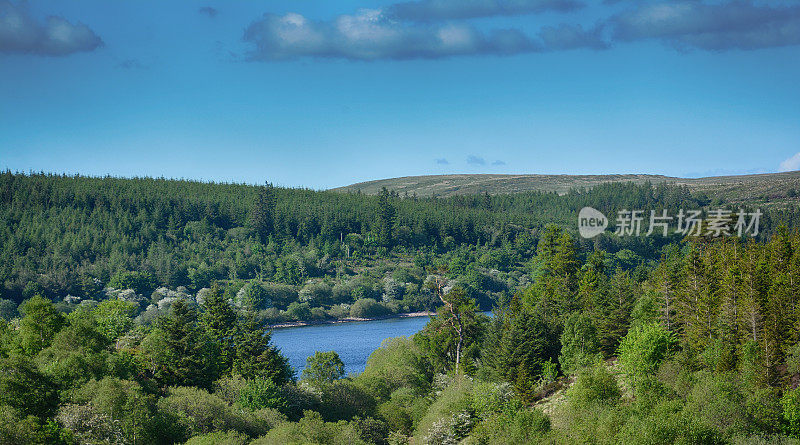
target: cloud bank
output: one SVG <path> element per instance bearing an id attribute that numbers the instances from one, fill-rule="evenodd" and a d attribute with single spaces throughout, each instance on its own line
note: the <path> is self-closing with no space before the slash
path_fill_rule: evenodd
<path id="1" fill-rule="evenodd" d="M 267 13 L 259 20 L 251 24 L 245 31 L 244 40 L 253 44 L 255 49 L 248 54 L 250 60 L 275 60 L 305 57 L 340 58 L 355 60 L 403 59 L 434 59 L 470 55 L 508 55 L 556 50 L 582 48 L 605 48 L 597 30 L 585 30 L 577 25 L 543 29 L 538 38 L 532 38 L 515 29 L 503 29 L 483 32 L 466 23 L 423 24 L 402 22 L 389 17 L 379 10 L 362 10 L 353 15 L 342 15 L 331 21 L 324 22 L 312 21 L 299 14 L 290 13 L 282 16 Z"/>
<path id="2" fill-rule="evenodd" d="M 62 17 L 54 16 L 47 17 L 43 23 L 37 22 L 30 14 L 24 4 L 15 5 L 8 1 L 0 1 L 0 53 L 21 54 L 32 54 L 48 56 L 62 56 L 74 53 L 92 51 L 102 46 L 104 42 L 89 27 L 83 24 L 72 24 Z"/>
<path id="3" fill-rule="evenodd" d="M 422 1 L 405 2 L 394 4 L 388 8 L 388 16 L 402 20 L 421 21 L 425 22 L 455 19 L 465 19 L 495 16 L 513 16 L 546 12 L 548 11 L 567 12 L 582 8 L 584 3 L 574 0 L 420 0 Z"/>
<path id="4" fill-rule="evenodd" d="M 774 7 L 747 1 L 734 1 L 725 3 L 709 4 L 699 1 L 677 1 L 644 5 L 611 18 L 609 22 L 614 40 L 624 42 L 653 39 L 659 40 L 681 49 L 697 48 L 706 50 L 721 51 L 737 49 L 742 50 L 751 50 L 800 44 L 800 5 Z"/>
<path id="5" fill-rule="evenodd" d="M 800 44 L 800 4 L 757 2 L 753 0 L 738 0 L 711 3 L 701 0 L 655 1 L 605 1 L 609 16 L 586 28 L 579 24 L 557 24 L 543 27 L 535 34 L 527 34 L 516 28 L 480 30 L 468 21 L 472 18 L 503 15 L 512 16 L 549 11 L 568 12 L 582 7 L 583 3 L 576 0 L 420 0 L 393 4 L 384 9 L 366 9 L 324 21 L 314 21 L 294 12 L 284 15 L 266 14 L 246 28 L 244 40 L 253 45 L 248 60 L 275 60 L 311 57 L 368 60 L 440 59 L 461 56 L 491 55 L 500 56 L 581 49 L 602 50 L 616 45 L 642 41 L 657 41 L 681 50 L 699 49 L 712 51 L 751 50 Z"/>
<path id="6" fill-rule="evenodd" d="M 787 159 L 780 163 L 779 172 L 784 172 L 800 170 L 800 152 Z"/>

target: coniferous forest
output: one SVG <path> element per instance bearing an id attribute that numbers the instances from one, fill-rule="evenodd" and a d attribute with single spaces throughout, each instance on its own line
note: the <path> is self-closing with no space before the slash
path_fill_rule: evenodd
<path id="1" fill-rule="evenodd" d="M 127 444 L 187 443 L 192 444 L 362 444 L 698 443 L 773 444 L 798 443 L 800 428 L 800 238 L 796 208 L 765 209 L 758 236 L 686 236 L 671 230 L 666 236 L 614 236 L 614 216 L 620 210 L 737 210 L 743 206 L 666 184 L 606 184 L 565 194 L 529 193 L 422 198 L 385 191 L 376 196 L 273 187 L 146 178 L 125 179 L 3 172 L 0 177 L 0 443 Z M 318 351 L 298 376 L 271 341 L 272 324 L 370 318 L 420 311 L 435 311 L 422 332 L 388 340 L 370 355 L 364 373 L 350 375 L 335 351 Z M 611 230 L 588 240 L 577 235 L 577 212 L 586 205 L 600 210 L 611 219 Z"/>

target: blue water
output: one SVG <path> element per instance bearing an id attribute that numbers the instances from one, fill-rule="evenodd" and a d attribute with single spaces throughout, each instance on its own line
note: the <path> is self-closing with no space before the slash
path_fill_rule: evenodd
<path id="1" fill-rule="evenodd" d="M 361 373 L 365 368 L 368 356 L 379 347 L 384 339 L 412 335 L 419 331 L 426 325 L 430 318 L 424 317 L 400 318 L 359 322 L 354 322 L 275 329 L 272 334 L 272 342 L 287 358 L 299 377 L 304 369 L 307 357 L 312 355 L 317 351 L 336 351 L 345 365 L 345 373 L 350 374 Z"/>

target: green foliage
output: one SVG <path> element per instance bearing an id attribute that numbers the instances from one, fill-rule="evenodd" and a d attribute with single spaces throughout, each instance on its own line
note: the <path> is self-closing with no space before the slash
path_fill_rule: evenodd
<path id="1" fill-rule="evenodd" d="M 169 315 L 159 318 L 158 325 L 143 341 L 141 346 L 147 357 L 149 371 L 161 386 L 186 385 L 190 386 L 209 387 L 219 371 L 216 365 L 215 355 L 219 352 L 216 346 L 198 324 L 196 309 L 188 305 L 185 300 L 179 299 L 173 304 Z"/>
<path id="2" fill-rule="evenodd" d="M 509 305 L 497 314 L 493 320 L 486 342 L 487 351 L 485 355 L 493 374 L 500 379 L 513 385 L 517 393 L 527 401 L 532 401 L 535 395 L 535 390 L 544 369 L 544 364 L 554 359 L 558 353 L 559 343 L 555 328 L 547 324 L 540 305 L 533 309 L 523 304 L 518 297 L 514 297 Z"/>
<path id="3" fill-rule="evenodd" d="M 582 407 L 587 407 L 597 403 L 604 403 L 613 404 L 618 402 L 622 394 L 615 377 L 608 370 L 602 362 L 587 368 L 582 369 L 573 385 L 569 390 L 567 396 L 570 403 Z"/>
<path id="4" fill-rule="evenodd" d="M 234 301 L 237 307 L 247 310 L 252 311 L 263 309 L 270 307 L 272 303 L 266 290 L 260 283 L 253 281 L 249 282 L 237 293 Z"/>
<path id="5" fill-rule="evenodd" d="M 477 425 L 471 433 L 468 443 L 487 444 L 527 445 L 542 440 L 544 435 L 551 429 L 550 419 L 538 409 L 518 409 L 520 410 L 505 411 L 488 418 Z"/>
<path id="6" fill-rule="evenodd" d="M 23 350 L 28 354 L 33 355 L 49 346 L 53 338 L 65 323 L 64 317 L 56 310 L 51 301 L 37 295 L 25 301 L 21 304 L 19 309 L 22 316 L 19 327 L 17 337 Z"/>
<path id="7" fill-rule="evenodd" d="M 304 417 L 297 422 L 290 422 L 284 423 L 271 430 L 264 436 L 252 442 L 251 445 L 274 445 L 306 443 L 310 444 L 337 445 L 365 445 L 356 426 L 343 421 L 334 423 L 324 421 L 318 412 L 306 411 Z"/>
<path id="8" fill-rule="evenodd" d="M 215 431 L 210 433 L 194 436 L 187 441 L 185 445 L 246 445 L 250 442 L 250 438 L 245 434 L 232 430 L 227 431 Z"/>
<path id="9" fill-rule="evenodd" d="M 390 314 L 391 310 L 387 308 L 384 304 L 378 302 L 374 299 L 370 298 L 360 298 L 353 303 L 350 310 L 350 316 L 356 318 L 374 318 L 384 316 Z"/>
<path id="10" fill-rule="evenodd" d="M 430 320 L 423 330 L 418 333 L 413 337 L 415 342 L 426 355 L 433 368 L 434 372 L 448 372 L 456 369 L 456 364 L 460 365 L 459 372 L 465 372 L 472 375 L 476 370 L 476 363 L 480 345 L 484 335 L 488 321 L 487 317 L 477 312 L 474 300 L 467 297 L 463 289 L 455 288 L 441 297 L 445 303 Z"/>
<path id="11" fill-rule="evenodd" d="M 258 188 L 258 194 L 250 209 L 249 218 L 249 223 L 258 235 L 261 241 L 265 242 L 268 236 L 273 233 L 275 226 L 275 217 L 277 201 L 276 191 L 271 183 L 267 183 L 263 186 Z"/>
<path id="12" fill-rule="evenodd" d="M 426 413 L 415 425 L 414 443 L 447 443 L 446 441 L 457 441 L 465 437 L 475 422 L 471 412 L 472 406 L 472 382 L 464 377 L 455 380 L 446 387 L 442 391 L 428 409 Z"/>
<path id="13" fill-rule="evenodd" d="M 306 361 L 306 366 L 302 373 L 302 380 L 310 382 L 316 385 L 320 385 L 329 384 L 345 376 L 344 364 L 335 351 L 331 351 L 323 352 L 317 351 L 313 356 L 309 356 Z"/>
<path id="14" fill-rule="evenodd" d="M 228 299 L 224 297 L 222 290 L 216 283 L 205 298 L 203 306 L 204 310 L 200 315 L 200 325 L 209 338 L 218 345 L 219 353 L 217 360 L 217 369 L 223 374 L 231 369 L 236 356 L 236 341 L 239 334 L 237 322 L 237 316 Z"/>
<path id="15" fill-rule="evenodd" d="M 122 300 L 107 300 L 100 303 L 92 312 L 100 331 L 109 341 L 113 341 L 129 330 L 133 325 L 133 318 L 137 312 L 137 306 L 133 303 Z"/>
<path id="16" fill-rule="evenodd" d="M 272 380 L 276 385 L 282 385 L 293 380 L 294 372 L 289 365 L 287 359 L 280 354 L 279 350 L 270 344 L 271 334 L 263 329 L 250 313 L 239 324 L 236 340 L 236 353 L 231 369 L 231 373 L 254 378 L 263 378 Z"/>
<path id="17" fill-rule="evenodd" d="M 229 405 L 220 398 L 201 389 L 189 387 L 173 387 L 168 390 L 168 395 L 158 401 L 157 405 L 160 412 L 171 419 L 183 434 L 184 441 L 193 435 L 210 433 L 216 430 L 222 431 L 235 430 L 253 437 L 266 433 L 270 426 L 263 420 Z"/>
<path id="18" fill-rule="evenodd" d="M 373 395 L 382 399 L 386 399 L 395 391 L 404 387 L 424 394 L 429 389 L 432 377 L 432 370 L 429 362 L 421 350 L 411 339 L 403 337 L 385 339 L 379 348 L 372 352 L 367 360 L 365 370 L 356 377 L 356 381 L 368 388 Z"/>
<path id="19" fill-rule="evenodd" d="M 89 411 L 95 419 L 105 418 L 107 423 L 114 424 L 129 443 L 144 443 L 157 441 L 162 433 L 158 430 L 161 424 L 155 413 L 155 398 L 145 393 L 138 383 L 109 377 L 105 377 L 101 380 L 91 380 L 77 391 L 73 397 L 74 402 L 87 406 Z M 90 427 L 78 425 L 80 417 L 76 419 L 75 415 L 82 411 L 72 408 L 62 409 L 59 414 L 60 421 L 75 424 L 71 429 L 77 433 L 76 426 L 85 435 L 91 435 Z"/>
<path id="20" fill-rule="evenodd" d="M 148 295 L 157 287 L 156 278 L 150 273 L 142 271 L 121 271 L 114 275 L 109 282 L 109 286 L 118 289 L 133 289 L 136 293 Z"/>
<path id="21" fill-rule="evenodd" d="M 27 416 L 21 415 L 14 409 L 7 405 L 0 405 L 0 445 L 38 444 L 45 445 L 53 445 L 70 444 L 74 443 L 74 436 L 68 431 L 63 430 L 57 423 L 51 420 L 44 421 L 38 417 L 31 415 Z"/>
<path id="22" fill-rule="evenodd" d="M 559 356 L 559 362 L 565 373 L 573 373 L 596 362 L 599 358 L 599 345 L 595 329 L 591 318 L 587 315 L 583 313 L 573 313 L 565 322 L 561 338 L 561 352 Z"/>
<path id="23" fill-rule="evenodd" d="M 634 388 L 655 373 L 662 361 L 666 359 L 676 346 L 677 340 L 673 334 L 665 329 L 658 323 L 650 323 L 633 328 L 623 339 L 619 347 L 619 360 Z"/>
<path id="24" fill-rule="evenodd" d="M 281 388 L 275 384 L 272 380 L 260 378 L 248 380 L 246 384 L 240 391 L 236 400 L 240 405 L 252 411 L 257 411 L 265 408 L 269 408 L 284 411 L 287 407 L 287 403 L 283 395 Z"/>
<path id="25" fill-rule="evenodd" d="M 785 392 L 780 401 L 783 409 L 783 416 L 786 426 L 786 433 L 794 437 L 800 438 L 800 388 L 796 388 Z"/>
<path id="26" fill-rule="evenodd" d="M 56 385 L 49 377 L 40 372 L 28 358 L 16 354 L 8 358 L 0 358 L 0 405 L 7 405 L 15 409 L 23 417 L 30 415 L 45 418 L 53 414 L 59 402 L 59 398 Z"/>

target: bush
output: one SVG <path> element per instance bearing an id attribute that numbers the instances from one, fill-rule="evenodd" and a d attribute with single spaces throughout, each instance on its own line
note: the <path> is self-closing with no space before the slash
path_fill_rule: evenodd
<path id="1" fill-rule="evenodd" d="M 486 444 L 525 445 L 533 443 L 539 438 L 550 430 L 550 419 L 538 409 L 523 408 L 518 410 L 505 412 L 498 414 L 486 419 L 475 427 L 470 437 L 473 443 Z"/>
<path id="2" fill-rule="evenodd" d="M 285 410 L 287 406 L 286 401 L 280 388 L 270 379 L 256 378 L 258 379 L 248 380 L 246 385 L 240 391 L 236 401 L 242 406 L 252 411 L 255 411 L 266 408 L 270 408 L 278 410 Z"/>
<path id="3" fill-rule="evenodd" d="M 154 402 L 153 397 L 146 394 L 137 382 L 106 377 L 101 380 L 92 380 L 75 392 L 74 401 L 91 407 L 94 414 L 86 413 L 90 418 L 97 419 L 106 415 L 109 424 L 113 423 L 122 433 L 126 439 L 133 442 L 135 439 L 147 441 L 154 441 L 157 435 L 157 424 L 154 420 Z M 76 408 L 75 413 L 81 412 L 81 408 Z"/>
<path id="4" fill-rule="evenodd" d="M 384 305 L 371 298 L 361 298 L 351 305 L 350 316 L 356 318 L 372 318 L 384 316 L 389 314 L 392 312 Z"/>
<path id="5" fill-rule="evenodd" d="M 318 386 L 331 383 L 335 380 L 342 378 L 345 374 L 344 365 L 336 352 L 334 351 L 323 352 L 317 351 L 314 355 L 307 358 L 307 363 L 302 373 L 302 380 L 310 382 Z"/>
<path id="6" fill-rule="evenodd" d="M 285 314 L 287 319 L 292 320 L 307 320 L 311 319 L 311 309 L 309 303 L 305 303 L 293 302 L 288 307 Z"/>
<path id="7" fill-rule="evenodd" d="M 355 417 L 366 417 L 373 416 L 375 412 L 376 402 L 375 398 L 361 387 L 348 380 L 341 380 L 325 386 L 321 390 L 321 404 L 319 411 L 326 421 L 349 420 Z"/>
<path id="8" fill-rule="evenodd" d="M 800 438 L 800 388 L 796 388 L 792 390 L 786 391 L 780 401 L 783 408 L 783 417 L 786 424 L 786 433 L 794 437 Z"/>
<path id="9" fill-rule="evenodd" d="M 303 418 L 296 422 L 290 422 L 284 423 L 272 429 L 264 436 L 252 442 L 251 445 L 313 444 L 334 444 L 367 445 L 361 438 L 358 431 L 353 425 L 343 421 L 335 423 L 329 422 L 324 422 L 319 413 L 312 411 L 306 411 Z"/>
<path id="10" fill-rule="evenodd" d="M 318 282 L 314 283 L 309 283 L 299 291 L 299 299 L 303 302 L 307 302 L 316 306 L 331 304 L 333 295 L 332 289 L 329 285 L 323 282 Z"/>
<path id="11" fill-rule="evenodd" d="M 472 401 L 472 383 L 470 379 L 462 378 L 449 384 L 439 395 L 435 401 L 431 404 L 426 413 L 417 423 L 414 436 L 414 443 L 444 443 L 434 441 L 445 440 L 459 440 L 465 436 L 474 421 L 471 415 Z"/>
<path id="12" fill-rule="evenodd" d="M 559 362 L 565 374 L 573 374 L 583 368 L 591 365 L 602 358 L 595 328 L 590 317 L 583 313 L 574 313 L 566 320 L 561 337 L 561 352 L 559 358 Z"/>
<path id="13" fill-rule="evenodd" d="M 122 271 L 114 275 L 109 282 L 110 287 L 118 289 L 132 289 L 138 294 L 143 294 L 147 295 L 152 293 L 156 286 L 156 280 L 154 276 L 148 272 L 130 271 Z"/>
<path id="14" fill-rule="evenodd" d="M 606 403 L 613 404 L 619 401 L 621 394 L 619 387 L 615 378 L 607 369 L 604 364 L 600 363 L 590 368 L 587 368 L 580 372 L 573 386 L 568 390 L 567 395 L 570 404 L 582 407 L 587 407 L 596 403 Z"/>
<path id="15" fill-rule="evenodd" d="M 672 332 L 668 331 L 659 324 L 655 323 L 641 325 L 630 330 L 622 340 L 618 349 L 619 361 L 635 389 L 643 380 L 648 378 L 656 372 L 663 360 L 669 356 L 677 345 L 677 340 Z"/>
<path id="16" fill-rule="evenodd" d="M 169 389 L 168 396 L 158 400 L 158 410 L 173 419 L 176 425 L 180 427 L 184 434 L 185 440 L 194 435 L 211 433 L 216 430 L 235 430 L 251 436 L 257 436 L 265 433 L 269 427 L 265 422 L 232 407 L 220 398 L 201 389 L 190 387 L 173 387 Z"/>
<path id="17" fill-rule="evenodd" d="M 186 445 L 246 445 L 250 441 L 249 437 L 241 433 L 234 431 L 220 432 L 222 431 L 217 431 L 211 433 L 195 436 L 190 439 L 186 442 Z"/>
<path id="18" fill-rule="evenodd" d="M 402 387 L 408 387 L 423 394 L 429 389 L 432 376 L 432 369 L 426 357 L 415 343 L 409 338 L 403 337 L 385 339 L 379 348 L 372 352 L 367 360 L 366 369 L 355 379 L 360 383 L 369 388 L 376 397 L 386 400 L 392 392 Z"/>
<path id="19" fill-rule="evenodd" d="M 246 284 L 238 291 L 234 299 L 234 302 L 237 307 L 252 311 L 262 310 L 272 306 L 272 302 L 263 286 L 259 282 L 251 281 Z"/>

